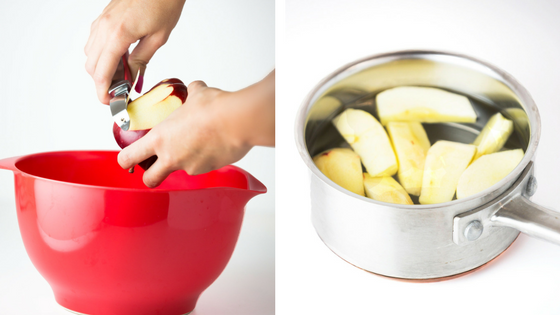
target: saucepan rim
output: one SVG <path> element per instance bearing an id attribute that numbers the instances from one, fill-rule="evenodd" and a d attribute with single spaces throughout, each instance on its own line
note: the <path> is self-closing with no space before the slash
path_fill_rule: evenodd
<path id="1" fill-rule="evenodd" d="M 424 210 L 437 209 L 467 203 L 481 198 L 498 190 L 506 183 L 514 183 L 533 158 L 540 139 L 541 124 L 538 110 L 532 98 L 526 89 L 510 74 L 491 64 L 481 60 L 462 54 L 450 52 L 431 50 L 404 50 L 372 55 L 347 64 L 339 68 L 320 81 L 307 95 L 301 105 L 296 117 L 295 128 L 296 145 L 301 156 L 312 173 L 333 188 L 340 192 L 373 205 L 405 210 Z M 425 205 L 403 205 L 377 201 L 351 192 L 341 187 L 329 179 L 316 167 L 308 150 L 305 139 L 305 131 L 308 113 L 312 106 L 327 89 L 337 82 L 353 74 L 371 67 L 398 60 L 405 60 L 407 59 L 421 59 L 442 62 L 452 62 L 457 65 L 470 68 L 498 80 L 507 86 L 520 100 L 524 110 L 529 118 L 530 138 L 523 159 L 511 173 L 494 185 L 478 193 L 462 199 L 442 203 Z"/>

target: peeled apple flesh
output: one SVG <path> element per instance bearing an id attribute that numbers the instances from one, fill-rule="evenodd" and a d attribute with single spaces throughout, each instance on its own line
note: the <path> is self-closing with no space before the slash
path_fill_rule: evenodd
<path id="1" fill-rule="evenodd" d="M 407 192 L 412 195 L 419 196 L 421 191 L 424 168 L 427 153 L 430 147 L 430 142 L 424 129 L 420 122 L 388 122 L 387 129 L 389 134 L 394 148 L 397 155 L 399 167 L 398 172 L 398 178 L 400 183 Z"/>
<path id="2" fill-rule="evenodd" d="M 364 188 L 361 163 L 360 158 L 355 152 L 347 148 L 337 148 L 328 150 L 317 155 L 313 159 L 313 160 L 318 169 L 327 177 L 340 186 L 354 193 L 364 196 Z"/>
<path id="3" fill-rule="evenodd" d="M 522 149 L 514 149 L 516 150 L 511 150 L 493 153 L 482 156 L 471 164 L 463 173 L 459 180 L 457 188 L 457 199 L 461 199 L 475 194 L 492 186 L 511 173 L 524 157 L 524 153 Z"/>
<path id="4" fill-rule="evenodd" d="M 513 122 L 503 117 L 501 113 L 497 113 L 491 117 L 481 132 L 474 141 L 473 144 L 477 146 L 477 152 L 473 160 L 476 160 L 485 154 L 489 154 L 500 151 L 513 131 Z"/>
<path id="5" fill-rule="evenodd" d="M 457 122 L 472 123 L 476 121 L 477 116 L 468 98 L 464 96 L 435 88 L 408 86 L 403 86 L 386 90 L 380 93 L 376 96 L 376 100 L 378 115 L 382 124 L 385 125 L 390 121 L 421 122 L 433 123 L 444 122 Z"/>
<path id="6" fill-rule="evenodd" d="M 397 159 L 387 134 L 382 125 L 369 113 L 363 110 L 347 109 L 332 120 L 333 124 L 342 136 L 350 145 L 355 152 L 359 155 L 364 166 L 368 174 L 374 177 L 394 175 L 398 169 Z"/>
<path id="7" fill-rule="evenodd" d="M 423 182 L 419 202 L 422 204 L 431 204 L 447 202 L 453 200 L 458 183 L 460 177 L 470 163 L 476 151 L 476 146 L 472 145 L 449 141 L 440 140 L 433 145 L 428 151 L 424 169 Z"/>
<path id="8" fill-rule="evenodd" d="M 378 201 L 390 203 L 412 205 L 413 203 L 409 195 L 399 183 L 393 178 L 389 176 L 381 177 L 372 177 L 367 174 L 364 174 L 364 184 L 365 188 L 366 196 L 370 198 Z"/>

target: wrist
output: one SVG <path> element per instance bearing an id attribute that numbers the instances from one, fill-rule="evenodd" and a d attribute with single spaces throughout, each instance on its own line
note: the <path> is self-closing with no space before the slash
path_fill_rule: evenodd
<path id="1" fill-rule="evenodd" d="M 222 119 L 220 120 L 223 124 L 222 128 L 224 137 L 227 138 L 227 143 L 237 148 L 250 148 L 256 145 L 256 141 L 253 134 L 251 131 L 254 117 L 252 117 L 251 112 L 252 105 L 247 102 L 245 97 L 241 91 L 231 92 L 222 91 L 216 99 L 216 103 L 223 105 L 218 107 L 219 108 Z"/>
<path id="2" fill-rule="evenodd" d="M 234 133 L 239 141 L 244 145 L 252 147 L 255 146 L 274 146 L 275 118 L 275 104 L 274 71 L 262 80 L 244 89 L 231 93 L 231 104 L 230 108 L 235 111 L 235 119 L 231 119 L 237 123 Z"/>

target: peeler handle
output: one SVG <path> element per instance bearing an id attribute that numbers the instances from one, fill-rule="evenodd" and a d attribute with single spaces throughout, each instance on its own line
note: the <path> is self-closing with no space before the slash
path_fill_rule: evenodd
<path id="1" fill-rule="evenodd" d="M 123 65 L 124 71 L 124 79 L 132 84 L 133 81 L 130 68 L 129 69 L 128 60 L 129 54 L 128 49 L 125 54 L 121 57 L 121 61 Z"/>
<path id="2" fill-rule="evenodd" d="M 121 81 L 128 81 L 129 83 L 129 87 L 131 86 L 132 82 L 132 78 L 130 70 L 128 63 L 129 52 L 127 51 L 121 58 L 118 65 L 114 75 L 112 79 L 111 86 L 110 90 L 121 83 Z"/>

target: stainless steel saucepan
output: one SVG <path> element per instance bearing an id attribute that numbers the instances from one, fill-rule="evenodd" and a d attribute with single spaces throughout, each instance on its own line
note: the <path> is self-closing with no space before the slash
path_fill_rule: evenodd
<path id="1" fill-rule="evenodd" d="M 342 67 L 320 82 L 305 99 L 298 114 L 295 129 L 297 146 L 301 155 L 311 172 L 312 222 L 321 239 L 334 253 L 355 266 L 380 275 L 411 280 L 435 280 L 462 274 L 485 264 L 507 249 L 520 232 L 555 243 L 560 244 L 560 214 L 535 204 L 528 199 L 536 192 L 537 182 L 534 176 L 534 159 L 540 136 L 540 120 L 537 108 L 529 94 L 511 75 L 487 63 L 464 55 L 433 51 L 400 51 L 365 58 Z M 319 171 L 312 161 L 313 156 L 329 148 L 347 146 L 332 124 L 331 119 L 347 108 L 360 108 L 375 115 L 375 95 L 383 90 L 404 85 L 437 87 L 468 96 L 479 117 L 475 124 L 423 124 L 432 143 L 441 139 L 471 143 L 493 113 L 499 112 L 514 122 L 514 132 L 506 144 L 505 148 L 522 148 L 525 153 L 523 160 L 509 175 L 493 186 L 479 193 L 463 199 L 431 205 L 400 205 L 380 202 L 354 194 L 338 186 Z"/>

